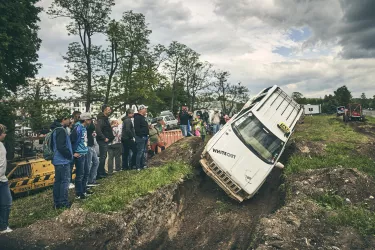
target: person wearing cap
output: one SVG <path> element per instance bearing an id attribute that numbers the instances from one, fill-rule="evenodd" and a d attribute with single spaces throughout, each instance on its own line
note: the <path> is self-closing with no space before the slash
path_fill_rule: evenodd
<path id="1" fill-rule="evenodd" d="M 137 152 L 136 159 L 136 167 L 139 171 L 142 168 L 147 168 L 146 163 L 145 155 L 147 148 L 147 144 L 148 140 L 149 132 L 148 122 L 147 122 L 145 117 L 147 113 L 147 109 L 148 107 L 144 105 L 140 105 L 138 109 L 138 114 L 137 112 L 134 116 L 134 121 L 135 139 Z"/>
<path id="2" fill-rule="evenodd" d="M 54 153 L 52 163 L 55 169 L 55 177 L 53 189 L 53 195 L 54 205 L 56 209 L 63 208 L 69 208 L 70 204 L 68 198 L 68 193 L 69 185 L 71 177 L 71 163 L 73 159 L 73 152 L 71 143 L 69 135 L 66 129 L 70 123 L 70 115 L 68 114 L 60 113 L 55 121 L 50 127 L 53 131 L 51 138 L 52 149 Z"/>
<path id="3" fill-rule="evenodd" d="M 213 134 L 215 134 L 219 131 L 220 127 L 220 115 L 218 110 L 216 109 L 215 109 L 213 117 L 212 116 L 211 122 L 213 125 Z"/>
<path id="4" fill-rule="evenodd" d="M 80 115 L 79 121 L 75 124 L 74 128 L 71 133 L 70 137 L 71 137 L 72 148 L 75 166 L 76 167 L 75 190 L 77 199 L 85 199 L 87 194 L 92 194 L 92 192 L 87 189 L 87 183 L 89 175 L 89 164 L 85 164 L 86 158 L 88 151 L 87 128 L 92 122 L 92 117 L 90 113 L 84 113 Z"/>
<path id="5" fill-rule="evenodd" d="M 98 114 L 97 118 L 96 131 L 97 135 L 96 139 L 99 146 L 100 160 L 99 159 L 98 175 L 97 177 L 98 179 L 106 177 L 105 166 L 107 156 L 108 148 L 108 144 L 113 141 L 114 137 L 110 123 L 109 119 L 108 118 L 111 113 L 111 109 L 108 105 L 103 105 L 102 108 L 102 112 Z"/>
<path id="6" fill-rule="evenodd" d="M 135 132 L 133 123 L 132 119 L 134 116 L 134 111 L 133 109 L 129 109 L 126 111 L 126 115 L 123 120 L 122 132 L 121 139 L 123 146 L 122 165 L 122 169 L 125 170 L 129 170 L 136 166 L 136 156 L 137 154 L 135 140 Z M 130 163 L 129 167 L 129 162 L 130 150 L 132 153 L 131 159 Z"/>
<path id="7" fill-rule="evenodd" d="M 11 209 L 12 203 L 12 199 L 7 177 L 6 176 L 7 161 L 6 156 L 7 153 L 5 147 L 2 142 L 6 136 L 6 127 L 0 123 L 0 234 L 13 232 L 13 230 L 9 228 L 9 217 Z"/>

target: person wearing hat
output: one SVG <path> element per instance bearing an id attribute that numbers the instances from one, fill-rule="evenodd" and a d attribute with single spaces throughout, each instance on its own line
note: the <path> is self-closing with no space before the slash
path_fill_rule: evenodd
<path id="1" fill-rule="evenodd" d="M 218 110 L 216 108 L 214 111 L 214 114 L 211 120 L 211 122 L 213 125 L 213 134 L 215 134 L 219 131 L 220 127 L 220 114 Z"/>
<path id="2" fill-rule="evenodd" d="M 137 152 L 136 161 L 136 168 L 139 170 L 143 168 L 147 168 L 146 163 L 145 152 L 146 154 L 148 140 L 149 132 L 148 122 L 147 122 L 145 117 L 147 113 L 147 109 L 148 107 L 144 105 L 140 105 L 138 109 L 138 114 L 137 112 L 134 116 L 134 121 L 135 139 Z"/>
<path id="3" fill-rule="evenodd" d="M 97 179 L 105 178 L 107 175 L 105 169 L 105 165 L 107 157 L 108 148 L 108 144 L 113 141 L 114 137 L 110 123 L 109 119 L 108 118 L 112 111 L 110 107 L 104 104 L 102 107 L 102 112 L 98 114 L 97 118 L 96 131 L 97 136 L 96 139 L 99 146 L 99 150 L 100 156 L 98 171 Z"/>
<path id="4" fill-rule="evenodd" d="M 7 161 L 6 156 L 7 153 L 5 147 L 2 142 L 6 136 L 6 127 L 0 123 L 0 234 L 13 232 L 13 230 L 9 228 L 9 217 L 11 209 L 12 203 L 12 199 L 7 177 L 6 176 Z"/>
<path id="5" fill-rule="evenodd" d="M 73 159 L 73 153 L 72 146 L 69 135 L 66 129 L 70 123 L 70 115 L 63 112 L 59 114 L 58 113 L 57 118 L 54 122 L 50 127 L 53 132 L 51 138 L 52 149 L 54 153 L 52 163 L 55 169 L 55 177 L 53 189 L 53 195 L 54 205 L 56 209 L 63 208 L 67 208 L 71 206 L 68 199 L 68 193 L 69 185 L 71 177 L 71 163 Z"/>
<path id="6" fill-rule="evenodd" d="M 85 199 L 87 194 L 93 193 L 87 189 L 87 185 L 89 174 L 89 164 L 85 164 L 86 158 L 88 151 L 87 128 L 92 122 L 92 117 L 90 113 L 84 113 L 80 115 L 79 121 L 75 124 L 74 128 L 71 133 L 70 137 L 71 137 L 72 148 L 75 166 L 76 167 L 75 190 L 77 199 Z"/>

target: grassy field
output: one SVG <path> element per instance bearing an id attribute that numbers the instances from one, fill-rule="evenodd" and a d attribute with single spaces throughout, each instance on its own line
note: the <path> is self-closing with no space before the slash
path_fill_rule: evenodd
<path id="1" fill-rule="evenodd" d="M 310 145 L 324 145 L 322 152 L 317 154 L 304 155 L 299 153 L 291 155 L 286 166 L 285 176 L 292 174 L 297 173 L 310 169 L 329 168 L 345 167 L 343 168 L 356 168 L 375 178 L 375 163 L 373 159 L 360 152 L 361 148 L 369 147 L 369 142 L 373 139 L 366 135 L 355 131 L 353 126 L 359 126 L 364 127 L 368 126 L 372 127 L 375 122 L 375 118 L 369 117 L 365 124 L 360 123 L 356 124 L 344 124 L 341 119 L 332 116 L 311 116 L 305 118 L 304 124 L 300 124 L 293 137 L 297 145 L 306 142 L 313 143 Z M 327 193 L 315 199 L 316 202 L 327 210 L 332 212 L 328 217 L 328 221 L 334 225 L 349 226 L 357 229 L 362 235 L 367 236 L 375 235 L 375 213 L 367 208 L 365 204 L 356 206 L 347 204 L 342 196 Z"/>
<path id="2" fill-rule="evenodd" d="M 309 116 L 305 118 L 304 124 L 301 124 L 293 136 L 296 142 L 296 143 L 307 142 L 312 142 L 317 144 L 324 145 L 324 149 L 320 154 L 307 157 L 306 155 L 296 154 L 291 156 L 288 161 L 285 174 L 297 173 L 309 169 L 314 169 L 330 167 L 340 167 L 352 168 L 354 167 L 375 177 L 375 169 L 373 160 L 356 152 L 356 149 L 369 143 L 369 137 L 363 134 L 357 132 L 349 125 L 342 122 L 342 120 L 333 116 Z M 368 121 L 369 122 L 375 122 L 375 118 Z"/>
<path id="3" fill-rule="evenodd" d="M 125 206 L 137 198 L 152 192 L 161 187 L 178 181 L 182 178 L 188 177 L 193 171 L 191 167 L 183 163 L 175 162 L 156 168 L 151 168 L 137 172 L 136 170 L 130 171 L 124 171 L 117 173 L 112 176 L 101 181 L 101 185 L 95 188 L 95 194 L 91 196 L 86 200 L 80 202 L 83 208 L 89 211 L 106 213 L 120 210 L 125 208 Z M 18 228 L 27 226 L 39 220 L 52 218 L 57 216 L 63 212 L 63 210 L 55 210 L 53 206 L 52 189 L 48 189 L 35 194 L 20 198 L 14 199 L 10 217 L 10 226 L 14 228 Z M 70 200 L 74 203 L 74 190 L 70 190 Z"/>

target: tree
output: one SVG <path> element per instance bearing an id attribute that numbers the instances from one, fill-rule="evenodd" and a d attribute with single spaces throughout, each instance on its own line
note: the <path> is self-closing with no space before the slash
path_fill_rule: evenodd
<path id="1" fill-rule="evenodd" d="M 228 71 L 215 71 L 214 76 L 217 80 L 213 84 L 214 89 L 222 108 L 222 112 L 225 114 L 230 114 L 234 109 L 237 105 L 238 102 L 243 103 L 247 101 L 248 97 L 247 92 L 248 94 L 248 89 L 240 83 L 238 83 L 235 85 L 230 84 L 228 81 L 230 74 Z"/>
<path id="2" fill-rule="evenodd" d="M 44 126 L 51 122 L 51 116 L 55 111 L 53 103 L 56 103 L 56 96 L 52 94 L 51 88 L 52 82 L 46 79 L 43 78 L 39 79 L 29 79 L 27 87 L 21 88 L 17 95 L 22 99 L 19 102 L 19 107 L 23 112 L 30 122 L 30 125 L 33 131 L 41 130 Z"/>
<path id="3" fill-rule="evenodd" d="M 37 51 L 39 50 L 41 41 L 38 37 L 37 31 L 39 30 L 38 23 L 39 19 L 38 15 L 42 9 L 34 5 L 39 0 L 2 0 L 0 3 L 0 11 L 1 15 L 0 20 L 0 123 L 6 125 L 8 130 L 7 136 L 4 142 L 7 152 L 7 159 L 10 160 L 14 158 L 15 117 L 15 101 L 9 98 L 10 92 L 16 92 L 19 86 L 25 86 L 27 83 L 26 79 L 29 77 L 34 77 L 37 73 L 40 65 L 37 63 L 38 57 Z M 5 101 L 5 97 L 9 97 Z"/>
<path id="4" fill-rule="evenodd" d="M 177 92 L 179 73 L 181 70 L 181 66 L 184 56 L 189 52 L 186 50 L 190 49 L 185 45 L 177 42 L 178 41 L 173 41 L 169 46 L 166 51 L 168 56 L 167 63 L 166 61 L 165 67 L 168 71 L 170 75 L 170 77 L 172 81 L 172 89 L 171 106 L 171 110 L 174 111 L 175 109 L 175 105 Z"/>
<path id="5" fill-rule="evenodd" d="M 345 85 L 339 88 L 335 91 L 334 92 L 335 99 L 336 99 L 339 105 L 345 105 L 345 106 L 349 104 L 352 98 L 351 92 L 349 91 Z"/>
<path id="6" fill-rule="evenodd" d="M 298 103 L 302 103 L 304 98 L 303 96 L 304 95 L 299 92 L 293 92 L 292 94 L 292 98 Z"/>
<path id="7" fill-rule="evenodd" d="M 94 35 L 100 33 L 104 33 L 106 30 L 114 0 L 54 0 L 48 11 L 49 15 L 54 18 L 63 17 L 71 19 L 71 22 L 67 25 L 67 29 L 70 35 L 74 35 L 79 36 L 80 41 L 79 43 L 75 42 L 70 44 L 67 55 L 64 59 L 68 62 L 68 72 L 73 75 L 73 80 L 71 80 L 72 88 L 81 90 L 86 100 L 86 111 L 90 111 L 90 104 L 93 100 L 91 95 L 93 91 L 93 74 L 95 70 L 93 63 L 94 58 L 97 57 L 100 52 L 100 48 L 94 45 L 92 40 Z M 65 78 L 65 82 L 69 82 L 70 78 Z"/>
<path id="8" fill-rule="evenodd" d="M 368 100 L 365 94 L 366 93 L 362 93 L 361 95 L 361 99 L 360 102 L 362 106 L 362 108 L 364 108 L 368 107 Z"/>
<path id="9" fill-rule="evenodd" d="M 39 50 L 41 41 L 37 35 L 39 28 L 38 23 L 40 20 L 38 16 L 42 9 L 34 5 L 40 0 L 20 0 L 16 1 L 12 0 L 2 0 L 0 3 L 0 11 L 1 15 L 0 22 L 0 99 L 10 91 L 15 92 L 18 86 L 22 86 L 27 85 L 26 78 L 30 77 L 34 77 L 37 73 L 40 65 L 37 63 L 38 57 L 37 51 Z"/>

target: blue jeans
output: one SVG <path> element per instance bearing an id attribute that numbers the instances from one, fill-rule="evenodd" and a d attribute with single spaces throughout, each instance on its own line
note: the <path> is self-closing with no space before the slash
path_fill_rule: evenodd
<path id="1" fill-rule="evenodd" d="M 188 133 L 187 128 L 189 126 L 185 125 L 180 125 L 181 131 L 182 131 L 182 135 L 185 137 L 187 137 Z"/>
<path id="2" fill-rule="evenodd" d="M 220 124 L 213 124 L 213 134 L 216 134 L 220 129 Z"/>
<path id="3" fill-rule="evenodd" d="M 9 217 L 11 209 L 12 201 L 12 199 L 10 191 L 8 184 L 8 182 L 0 182 L 0 231 L 6 230 L 9 224 Z"/>
<path id="4" fill-rule="evenodd" d="M 89 175 L 87 183 L 91 183 L 89 184 L 95 183 L 98 168 L 99 164 L 99 159 L 96 152 L 94 147 L 88 147 L 88 152 L 86 156 L 86 159 L 85 164 L 87 164 L 89 165 L 85 168 L 88 169 Z"/>
<path id="5" fill-rule="evenodd" d="M 136 160 L 136 165 L 137 169 L 143 168 L 146 164 L 146 159 L 145 155 L 147 148 L 148 137 L 146 136 L 141 137 L 137 136 L 135 138 L 137 151 Z"/>
<path id="6" fill-rule="evenodd" d="M 67 164 L 63 165 L 55 165 L 55 179 L 53 189 L 53 193 L 54 205 L 58 207 L 63 206 L 69 206 L 68 195 L 68 191 L 71 175 L 71 171 L 70 164 Z"/>
<path id="7" fill-rule="evenodd" d="M 136 165 L 136 143 L 132 140 L 124 140 L 122 143 L 123 147 L 122 162 L 122 169 L 125 170 L 129 170 Z"/>
<path id="8" fill-rule="evenodd" d="M 79 196 L 83 195 L 86 191 L 88 176 L 89 178 L 89 173 L 88 164 L 85 164 L 86 156 L 86 155 L 82 155 L 81 157 L 77 158 L 74 159 L 76 170 L 75 187 L 76 195 Z"/>

